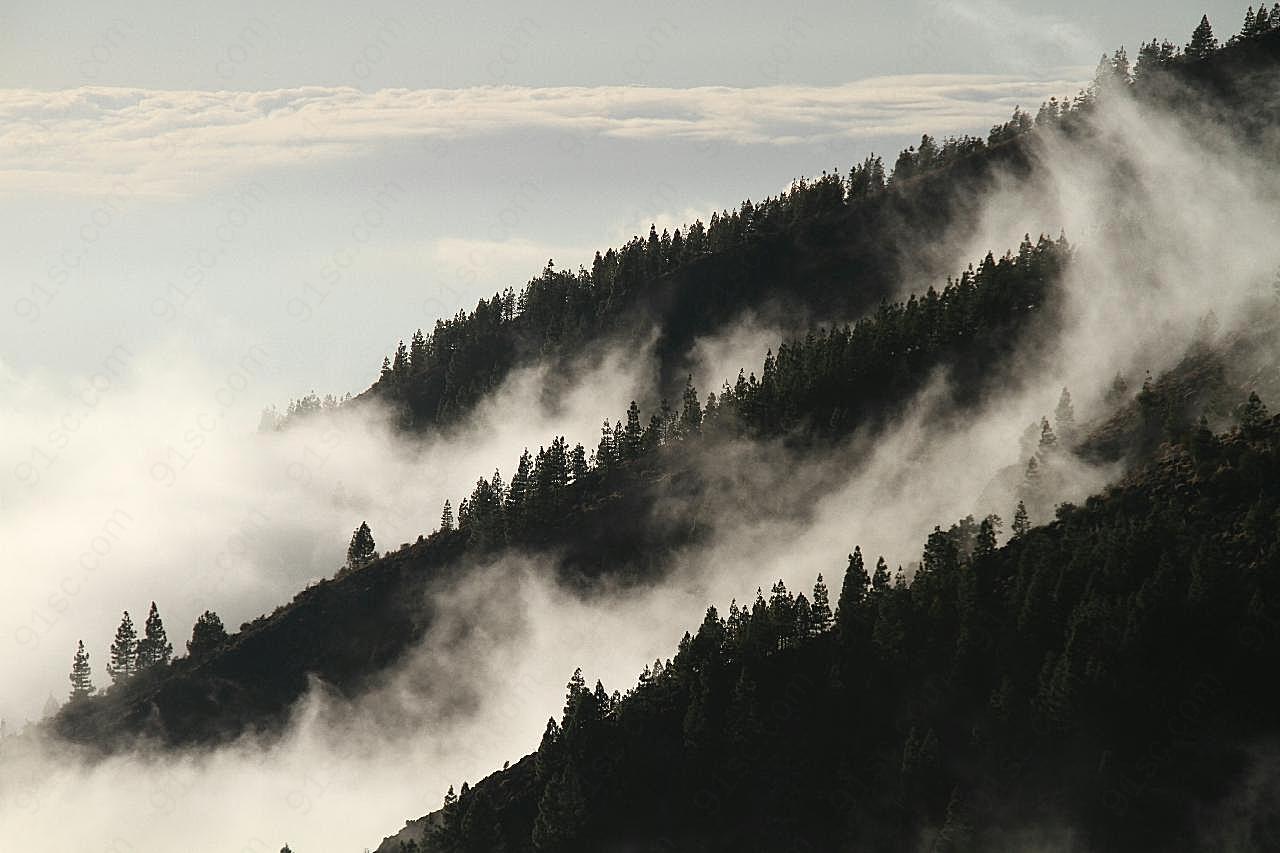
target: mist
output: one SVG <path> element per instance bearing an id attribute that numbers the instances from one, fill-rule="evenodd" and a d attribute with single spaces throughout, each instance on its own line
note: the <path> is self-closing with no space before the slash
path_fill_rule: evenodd
<path id="1" fill-rule="evenodd" d="M 515 552 L 471 566 L 461 582 L 430 603 L 438 617 L 421 645 L 354 702 L 336 699 L 318 683 L 296 710 L 286 736 L 270 745 L 247 741 L 206 752 L 135 752 L 95 761 L 55 744 L 26 740 L 0 763 L 0 835 L 45 850 L 275 850 L 286 841 L 299 853 L 361 850 L 437 805 L 447 786 L 474 780 L 535 749 L 546 717 L 559 714 L 564 682 L 575 667 L 625 692 L 646 662 L 671 656 L 682 632 L 696 628 L 706 607 L 749 598 L 778 579 L 806 593 L 820 571 L 837 591 L 847 554 L 858 543 L 868 557 L 910 566 L 930 530 L 970 514 L 1011 516 L 1016 498 L 1006 481 L 1026 463 L 1021 437 L 1070 388 L 1081 424 L 1108 414 L 1102 393 L 1118 371 L 1135 391 L 1146 371 L 1156 376 L 1184 355 L 1211 309 L 1227 335 L 1255 317 L 1279 264 L 1280 178 L 1214 124 L 1181 122 L 1119 98 L 1101 103 L 1095 125 L 1109 157 L 1042 132 L 1033 179 L 1003 183 L 956 241 L 965 247 L 952 269 L 1016 247 L 1024 234 L 1065 232 L 1077 250 L 1062 282 L 1063 326 L 1001 371 L 996 389 L 977 408 L 955 409 L 943 370 L 889 428 L 801 457 L 780 442 L 736 442 L 694 460 L 708 486 L 695 505 L 675 504 L 665 512 L 699 512 L 712 532 L 675 557 L 662 583 L 577 596 L 557 587 L 546 562 Z M 35 481 L 7 488 L 3 526 L 15 585 L 0 606 L 0 678 L 9 714 L 33 717 L 49 693 L 61 698 L 75 639 L 86 638 L 100 686 L 106 647 L 123 608 L 137 614 L 156 599 L 176 646 L 200 611 L 215 608 L 230 627 L 272 607 L 340 565 L 352 527 L 367 518 L 382 551 L 435 528 L 443 499 L 458 500 L 497 466 L 507 475 L 519 452 L 560 434 L 593 447 L 601 419 L 618 417 L 632 397 L 645 397 L 647 358 L 618 350 L 581 367 L 557 409 L 538 402 L 547 365 L 519 372 L 462 427 L 421 442 L 399 437 L 375 409 L 340 412 L 277 434 L 253 434 L 255 414 L 232 405 L 205 431 L 227 378 L 166 352 L 138 354 Z M 766 349 L 777 347 L 776 326 L 751 320 L 695 348 L 701 392 L 758 367 Z M 16 450 L 58 423 L 71 398 L 30 375 L 12 380 L 21 404 L 0 431 Z M 1117 471 L 1062 459 L 1056 502 L 1079 501 L 1112 479 Z M 74 568 L 97 536 L 111 540 L 92 572 Z M 908 279 L 903 293 L 941 283 Z"/>
<path id="2" fill-rule="evenodd" d="M 518 370 L 461 425 L 421 442 L 396 431 L 376 405 L 366 404 L 299 421 L 283 432 L 257 433 L 256 391 L 268 384 L 275 354 L 252 346 L 230 372 L 196 361 L 177 348 L 135 353 L 122 346 L 84 383 L 58 387 L 39 375 L 15 376 L 8 392 L 15 405 L 0 414 L 3 458 L 22 460 L 7 472 L 0 535 L 6 539 L 6 594 L 0 605 L 0 714 L 11 724 L 37 717 L 48 697 L 65 698 L 67 670 L 77 639 L 86 641 L 98 686 L 105 686 L 106 651 L 124 609 L 138 620 L 154 599 L 179 652 L 198 614 L 213 608 L 231 629 L 286 600 L 308 583 L 331 575 L 343 564 L 351 531 L 367 519 L 380 551 L 392 550 L 437 527 L 443 502 L 466 494 L 479 476 L 512 468 L 524 447 L 537 448 L 559 434 L 594 447 L 602 415 L 624 412 L 648 358 L 615 352 L 581 359 L 576 383 L 559 395 L 546 396 L 548 365 Z"/>

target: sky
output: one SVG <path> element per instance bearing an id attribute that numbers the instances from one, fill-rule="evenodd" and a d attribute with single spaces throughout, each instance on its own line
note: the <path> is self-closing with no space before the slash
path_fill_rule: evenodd
<path id="1" fill-rule="evenodd" d="M 1158 34 L 1185 41 L 1203 5 L 1076 3 L 1069 12 L 1048 3 L 981 2 L 752 4 L 597 4 L 589 10 L 501 2 L 443 7 L 417 3 L 232 3 L 213 6 L 142 2 L 10 4 L 0 11 L 0 227 L 7 238 L 0 271 L 0 530 L 33 538 L 26 546 L 70 564 L 124 513 L 135 519 L 148 509 L 191 532 L 163 556 L 169 566 L 218 559 L 238 523 L 253 524 L 255 508 L 236 494 L 231 532 L 208 529 L 207 501 L 219 498 L 214 459 L 239 458 L 263 407 L 309 392 L 359 393 L 397 342 L 497 290 L 519 286 L 549 261 L 571 268 L 656 223 L 660 231 L 781 190 L 795 177 L 848 166 L 873 150 L 891 157 L 921 134 L 982 133 L 1014 109 L 1078 91 L 1102 52 Z M 238 619 L 329 572 L 347 521 L 342 514 L 324 523 L 334 539 L 286 574 L 229 598 Z M 72 642 L 65 619 L 53 633 L 49 601 L 34 591 L 29 613 L 0 623 L 0 663 L 17 661 L 36 632 Z M 431 498 L 457 493 L 493 451 L 485 444 L 430 489 Z M 543 439 L 551 426 L 535 418 L 504 440 L 503 453 Z M 575 415 L 585 428 L 619 409 L 596 402 Z M 112 600 L 94 610 L 103 634 L 122 607 Z M 397 541 L 429 526 L 416 518 L 392 530 Z M 1206 7 L 1214 20 L 1235 20 L 1234 4 Z M 135 479 L 149 490 L 141 503 L 122 500 Z M 6 587 L 22 565 L 0 565 Z M 45 694 L 15 702 L 25 715 Z"/>

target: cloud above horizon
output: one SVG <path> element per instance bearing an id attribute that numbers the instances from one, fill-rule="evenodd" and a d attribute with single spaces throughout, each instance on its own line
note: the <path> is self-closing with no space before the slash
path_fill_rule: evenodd
<path id="1" fill-rule="evenodd" d="M 1066 69 L 1052 79 L 1028 79 L 996 74 L 924 74 L 871 78 L 838 86 L 700 87 L 683 89 L 627 86 L 529 88 L 504 86 L 457 89 L 386 89 L 370 93 L 347 87 L 306 87 L 255 92 L 154 90 L 127 88 L 84 87 L 53 92 L 24 89 L 0 89 L 0 193 L 52 192 L 73 195 L 120 193 L 180 197 L 254 170 L 360 156 L 392 143 L 417 145 L 428 156 L 455 141 L 533 131 L 560 134 L 569 150 L 590 137 L 719 145 L 758 144 L 784 145 L 977 128 L 1005 118 L 1016 104 L 1032 108 L 1046 98 L 1074 93 L 1081 85 L 1083 69 Z"/>

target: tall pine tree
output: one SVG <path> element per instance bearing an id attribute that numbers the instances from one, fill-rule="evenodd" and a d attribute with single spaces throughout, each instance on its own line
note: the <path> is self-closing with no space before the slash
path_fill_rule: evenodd
<path id="1" fill-rule="evenodd" d="M 363 522 L 353 533 L 347 554 L 346 568 L 350 570 L 358 569 L 373 561 L 376 556 L 376 545 L 367 522 Z"/>
<path id="2" fill-rule="evenodd" d="M 93 690 L 89 657 L 84 647 L 83 641 L 79 641 L 77 650 L 74 656 L 71 672 L 69 677 L 71 685 L 70 698 L 73 701 L 85 698 L 91 695 Z"/>
<path id="3" fill-rule="evenodd" d="M 122 619 L 110 648 L 110 656 L 107 671 L 113 683 L 119 683 L 129 680 L 138 672 L 137 652 L 138 642 L 137 634 L 128 611 L 124 611 Z"/>
<path id="4" fill-rule="evenodd" d="M 1185 47 L 1185 54 L 1194 59 L 1205 59 L 1218 49 L 1218 42 L 1213 33 L 1212 27 L 1206 15 L 1202 17 L 1200 24 L 1194 30 L 1190 41 Z"/>
<path id="5" fill-rule="evenodd" d="M 226 642 L 228 638 L 223 622 L 215 612 L 207 610 L 197 619 L 194 625 L 191 638 L 187 643 L 188 656 L 195 660 L 203 658 L 214 652 Z"/>
<path id="6" fill-rule="evenodd" d="M 152 602 L 144 627 L 144 636 L 138 641 L 136 653 L 138 672 L 160 664 L 167 664 L 172 656 L 173 647 L 169 642 L 155 602 Z"/>

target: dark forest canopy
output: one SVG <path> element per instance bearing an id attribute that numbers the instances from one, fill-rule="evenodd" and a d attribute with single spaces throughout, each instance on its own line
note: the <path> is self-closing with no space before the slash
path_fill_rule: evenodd
<path id="1" fill-rule="evenodd" d="M 1169 447 L 1161 460 L 1080 507 L 1063 505 L 1051 525 L 1019 531 L 1004 547 L 996 547 L 997 519 L 968 519 L 930 535 L 911 583 L 855 550 L 849 557 L 833 615 L 821 575 L 810 596 L 790 592 L 782 581 L 722 614 L 713 607 L 666 661 L 655 661 L 623 695 L 573 673 L 562 714 L 550 720 L 535 754 L 446 800 L 419 844 L 403 837 L 381 848 L 424 851 L 657 849 L 674 850 L 1010 849 L 1062 845 L 1091 850 L 1219 849 L 1225 837 L 1239 850 L 1271 850 L 1280 830 L 1280 812 L 1262 803 L 1236 808 L 1252 772 L 1270 773 L 1265 743 L 1276 731 L 1274 672 L 1280 659 L 1280 419 L 1269 419 L 1254 399 L 1258 415 L 1225 436 L 1201 429 L 1188 444 Z"/>

